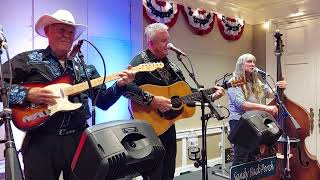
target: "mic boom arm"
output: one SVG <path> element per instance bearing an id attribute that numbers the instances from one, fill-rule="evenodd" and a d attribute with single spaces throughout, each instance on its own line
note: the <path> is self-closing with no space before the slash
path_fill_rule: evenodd
<path id="1" fill-rule="evenodd" d="M 205 94 L 203 90 L 201 90 L 199 91 L 203 94 L 202 95 L 204 102 L 209 103 L 208 104 L 209 109 L 210 107 L 211 113 L 213 113 L 218 120 L 223 120 L 225 116 L 224 115 L 221 111 L 209 98 L 207 94 Z M 204 103 L 202 104 L 205 105 Z"/>

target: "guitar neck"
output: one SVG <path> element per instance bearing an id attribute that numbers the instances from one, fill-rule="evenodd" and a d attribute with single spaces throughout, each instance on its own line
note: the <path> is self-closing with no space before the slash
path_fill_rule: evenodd
<path id="1" fill-rule="evenodd" d="M 194 92 L 196 93 L 192 93 L 192 94 L 181 97 L 179 98 L 185 103 L 191 101 L 198 100 L 202 99 L 202 93 L 200 92 Z M 237 86 L 238 85 L 234 85 L 230 82 L 226 82 L 220 87 L 224 87 L 222 88 L 227 89 L 231 87 Z M 214 88 L 211 88 L 203 90 L 204 93 L 208 95 L 212 94 L 217 90 Z M 241 85 L 241 83 L 237 83 L 240 85 Z"/>
<path id="2" fill-rule="evenodd" d="M 87 81 L 84 82 L 80 83 L 64 89 L 64 92 L 66 96 L 70 95 L 74 95 L 85 91 L 90 88 Z M 95 87 L 105 83 L 108 82 L 121 78 L 120 77 L 117 73 L 110 75 L 105 78 L 105 81 L 103 81 L 104 77 L 100 77 L 92 80 L 90 81 L 93 88 L 94 87 Z"/>
<path id="3" fill-rule="evenodd" d="M 161 63 L 151 63 L 141 64 L 137 66 L 131 68 L 130 70 L 135 73 L 140 72 L 149 72 L 159 68 L 163 68 L 164 64 L 160 62 Z M 71 95 L 74 95 L 80 93 L 89 89 L 89 86 L 87 81 L 65 88 L 64 91 L 63 89 L 65 96 Z M 90 80 L 92 87 L 95 87 L 100 85 L 120 78 L 121 77 L 117 74 L 119 73 L 115 73 L 106 77 L 105 76 L 105 81 L 103 81 L 104 77 L 100 77 L 92 80 Z"/>
<path id="4" fill-rule="evenodd" d="M 190 101 L 198 100 L 202 98 L 202 93 L 200 92 L 194 92 L 196 93 L 192 93 L 192 94 L 181 97 L 182 102 L 186 103 Z M 214 93 L 215 91 L 215 89 L 213 88 L 209 88 L 211 89 L 207 89 L 203 90 L 204 93 L 208 95 Z"/>

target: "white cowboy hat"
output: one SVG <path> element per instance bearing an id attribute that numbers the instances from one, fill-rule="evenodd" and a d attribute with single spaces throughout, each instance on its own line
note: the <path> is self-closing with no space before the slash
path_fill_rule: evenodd
<path id="1" fill-rule="evenodd" d="M 36 23 L 35 27 L 35 31 L 41 36 L 46 37 L 44 28 L 49 25 L 54 24 L 60 23 L 70 25 L 74 27 L 75 27 L 75 39 L 79 38 L 79 37 L 86 29 L 88 27 L 82 24 L 76 24 L 73 16 L 69 11 L 65 10 L 57 10 L 54 14 L 50 15 L 46 14 L 40 17 Z"/>

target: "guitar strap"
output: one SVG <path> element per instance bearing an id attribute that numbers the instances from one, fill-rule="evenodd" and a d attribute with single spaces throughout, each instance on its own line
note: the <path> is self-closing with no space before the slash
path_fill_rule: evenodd
<path id="1" fill-rule="evenodd" d="M 77 63 L 76 58 L 75 56 L 74 59 L 70 60 L 72 61 L 73 72 L 74 76 L 76 82 L 80 82 L 81 78 L 80 77 L 80 65 Z"/>
<path id="2" fill-rule="evenodd" d="M 171 68 L 176 75 L 181 81 L 185 81 L 185 78 L 183 78 L 181 70 L 173 63 L 172 62 L 168 60 L 168 63 L 166 63 L 164 68 L 158 69 L 156 70 L 161 77 L 161 80 L 164 80 L 167 86 L 168 84 L 169 86 L 169 80 L 171 77 L 171 75 L 169 71 L 168 70 L 168 65 Z M 143 58 L 144 63 L 151 63 L 152 60 L 150 58 L 147 54 L 146 51 L 142 51 L 141 54 L 142 60 Z M 151 71 L 150 75 L 151 74 L 158 79 L 160 78 L 156 77 Z M 179 75 L 180 74 L 182 75 Z"/>
<path id="3" fill-rule="evenodd" d="M 185 80 L 185 79 L 182 75 L 182 74 L 181 70 L 177 67 L 177 65 L 173 63 L 170 61 L 169 60 L 169 64 L 173 71 L 181 81 L 183 81 L 187 83 Z"/>
<path id="4" fill-rule="evenodd" d="M 162 70 L 158 69 L 156 70 L 161 77 L 162 78 L 160 78 L 156 76 L 151 72 L 149 73 L 153 76 L 161 81 L 161 80 L 165 81 L 166 85 L 170 84 L 168 82 L 168 76 L 163 74 L 166 74 L 163 71 L 164 68 L 165 70 L 165 67 L 163 68 L 160 69 Z M 143 58 L 144 63 L 151 63 L 151 59 L 150 58 L 147 54 L 146 51 L 142 51 L 141 54 L 142 60 Z"/>

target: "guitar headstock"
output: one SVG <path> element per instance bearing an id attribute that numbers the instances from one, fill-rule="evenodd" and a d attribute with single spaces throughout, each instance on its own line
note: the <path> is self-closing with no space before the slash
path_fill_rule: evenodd
<path id="1" fill-rule="evenodd" d="M 243 77 L 241 77 L 236 79 L 229 81 L 231 82 L 223 82 L 225 83 L 221 86 L 225 89 L 227 89 L 231 87 L 236 87 L 241 86 L 245 84 L 245 78 Z"/>
<path id="2" fill-rule="evenodd" d="M 230 82 L 230 83 L 232 87 L 236 87 L 241 86 L 245 84 L 245 78 L 244 77 L 240 77 L 240 78 L 235 79 Z"/>
<path id="3" fill-rule="evenodd" d="M 132 70 L 137 72 L 141 72 L 146 71 L 144 72 L 153 71 L 157 69 L 165 67 L 163 66 L 165 65 L 161 62 L 157 62 L 159 63 L 146 63 L 138 65 L 139 66 L 132 67 Z"/>

